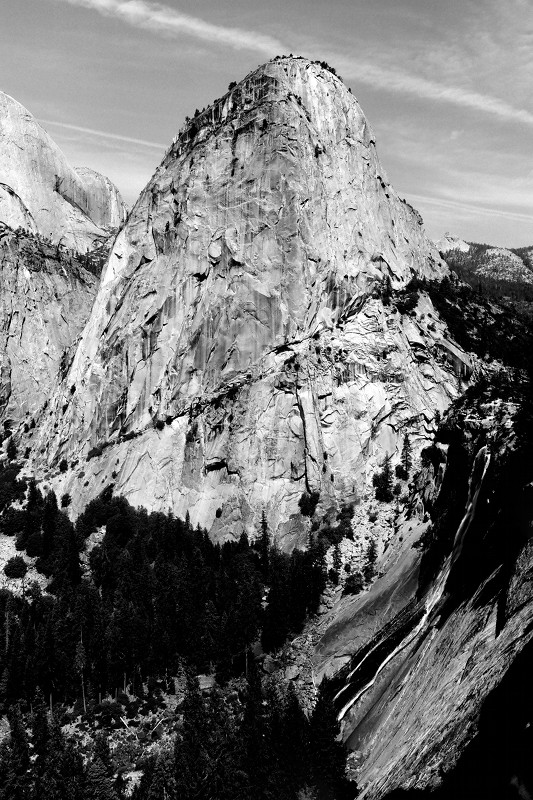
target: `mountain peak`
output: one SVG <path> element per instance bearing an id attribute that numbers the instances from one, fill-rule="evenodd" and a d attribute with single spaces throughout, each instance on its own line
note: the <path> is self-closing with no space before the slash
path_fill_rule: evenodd
<path id="1" fill-rule="evenodd" d="M 68 163 L 64 155 L 43 127 L 24 106 L 10 96 L 0 92 L 0 220 L 12 228 L 20 227 L 78 251 L 91 250 L 95 243 L 108 236 L 110 229 L 118 228 L 125 218 L 125 207 L 117 189 L 110 180 L 91 170 L 74 170 Z"/>
<path id="2" fill-rule="evenodd" d="M 342 83 L 321 64 L 283 57 L 262 66 L 185 124 L 139 198 L 115 242 L 91 314 L 65 382 L 51 404 L 51 414 L 37 437 L 34 465 L 52 481 L 59 461 L 71 464 L 56 490 L 87 500 L 110 482 L 133 502 L 154 509 L 170 510 L 206 527 L 217 539 L 254 532 L 263 509 L 268 509 L 274 534 L 289 548 L 308 539 L 298 502 L 305 493 L 318 495 L 326 509 L 364 490 L 369 470 L 361 449 L 373 451 L 372 465 L 394 448 L 404 420 L 416 409 L 421 421 L 449 402 L 453 388 L 432 354 L 422 384 L 414 379 L 412 346 L 380 299 L 380 294 L 404 288 L 413 277 L 439 278 L 448 270 L 423 232 L 420 216 L 389 185 L 376 153 L 374 136 L 358 103 Z M 344 414 L 345 403 L 358 409 L 356 416 Z"/>
<path id="3" fill-rule="evenodd" d="M 194 140 L 199 131 L 226 123 L 236 115 L 244 113 L 260 103 L 289 98 L 293 95 L 302 101 L 302 96 L 295 91 L 318 77 L 323 80 L 334 81 L 338 88 L 342 88 L 343 94 L 351 95 L 334 70 L 323 62 L 314 61 L 298 56 L 278 56 L 253 70 L 239 82 L 230 83 L 227 92 L 204 109 L 196 112 L 192 118 L 187 117 L 184 124 L 172 143 L 169 153 L 174 154 L 176 145 L 184 145 Z M 352 101 L 357 104 L 356 98 L 352 96 Z"/>
<path id="4" fill-rule="evenodd" d="M 471 246 L 465 241 L 447 231 L 442 238 L 435 242 L 435 246 L 442 255 L 452 250 L 457 250 L 463 252 L 468 252 Z"/>

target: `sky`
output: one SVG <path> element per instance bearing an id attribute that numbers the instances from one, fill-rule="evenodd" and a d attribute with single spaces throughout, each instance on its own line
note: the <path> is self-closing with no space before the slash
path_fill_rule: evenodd
<path id="1" fill-rule="evenodd" d="M 292 53 L 326 61 L 335 67 L 356 96 L 376 134 L 378 154 L 392 184 L 422 214 L 428 234 L 436 240 L 447 230 L 467 240 L 514 247 L 533 244 L 533 0 L 267 0 L 167 0 L 163 3 L 146 0 L 0 0 L 0 89 L 16 98 L 40 120 L 74 166 L 88 166 L 111 177 L 130 206 L 157 167 L 164 151 L 186 118 L 224 93 L 228 85 L 275 55 Z"/>

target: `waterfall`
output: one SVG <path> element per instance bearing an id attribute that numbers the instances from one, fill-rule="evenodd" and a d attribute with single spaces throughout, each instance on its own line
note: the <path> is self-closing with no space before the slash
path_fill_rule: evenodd
<path id="1" fill-rule="evenodd" d="M 480 449 L 476 455 L 469 479 L 468 495 L 465 513 L 456 532 L 451 552 L 447 558 L 432 589 L 425 598 L 423 616 L 417 625 L 381 663 L 378 667 L 372 679 L 364 686 L 347 702 L 337 716 L 340 722 L 349 710 L 374 684 L 377 678 L 384 668 L 395 656 L 409 645 L 423 630 L 431 613 L 443 596 L 448 579 L 453 566 L 457 561 L 462 551 L 464 540 L 474 517 L 479 496 L 490 461 L 490 454 L 486 446 Z M 350 680 L 374 651 L 381 645 L 383 641 L 378 641 L 373 647 L 348 674 L 345 685 L 335 696 L 336 701 L 348 687 Z M 478 468 L 482 463 L 482 467 L 480 479 L 474 484 L 474 477 L 478 474 Z"/>

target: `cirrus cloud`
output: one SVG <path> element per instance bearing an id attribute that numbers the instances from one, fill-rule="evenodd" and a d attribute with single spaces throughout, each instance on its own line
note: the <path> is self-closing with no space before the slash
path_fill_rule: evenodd
<path id="1" fill-rule="evenodd" d="M 169 6 L 144 0 L 61 0 L 71 5 L 94 10 L 103 15 L 120 19 L 133 26 L 147 29 L 160 34 L 177 36 L 185 35 L 216 44 L 225 45 L 238 50 L 244 49 L 258 51 L 270 57 L 281 51 L 282 44 L 274 38 L 255 31 L 217 25 L 177 11 Z"/>

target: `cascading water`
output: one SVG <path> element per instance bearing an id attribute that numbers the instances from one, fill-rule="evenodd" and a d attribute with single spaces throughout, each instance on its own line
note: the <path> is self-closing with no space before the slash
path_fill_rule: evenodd
<path id="1" fill-rule="evenodd" d="M 485 445 L 477 453 L 474 462 L 469 481 L 467 504 L 465 513 L 455 535 L 452 549 L 444 564 L 434 585 L 425 599 L 423 615 L 419 622 L 399 644 L 384 659 L 377 668 L 371 680 L 366 683 L 343 707 L 338 714 L 338 720 L 342 721 L 346 714 L 374 684 L 377 678 L 386 666 L 390 662 L 403 650 L 418 637 L 427 625 L 430 616 L 432 612 L 443 597 L 450 573 L 461 553 L 464 541 L 474 517 L 479 496 L 490 461 L 490 453 Z M 379 640 L 365 655 L 348 674 L 344 687 L 334 696 L 336 702 L 349 687 L 351 680 L 361 667 L 383 642 Z M 475 480 L 479 474 L 479 479 Z"/>

